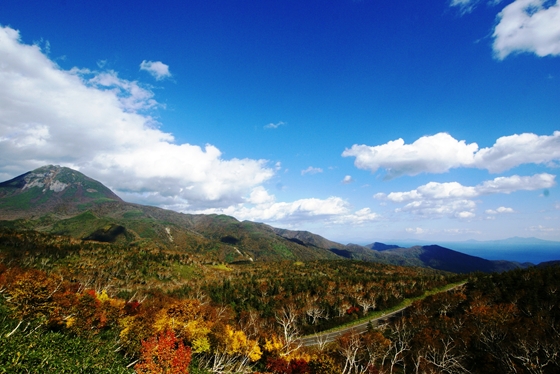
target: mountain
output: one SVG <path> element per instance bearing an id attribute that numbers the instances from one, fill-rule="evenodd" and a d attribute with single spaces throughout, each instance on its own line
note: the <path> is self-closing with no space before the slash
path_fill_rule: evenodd
<path id="1" fill-rule="evenodd" d="M 472 240 L 453 242 L 439 242 L 438 245 L 472 255 L 494 260 L 498 259 L 518 262 L 523 263 L 531 263 L 536 264 L 542 262 L 549 261 L 560 260 L 560 242 L 554 241 L 544 240 L 532 237 L 515 237 L 506 239 L 483 241 Z M 395 244 L 405 247 L 417 245 L 427 245 L 436 243 L 416 240 L 394 240 Z"/>
<path id="2" fill-rule="evenodd" d="M 86 242 L 109 243 L 117 245 L 185 251 L 205 262 L 241 263 L 254 261 L 351 259 L 397 265 L 426 267 L 455 272 L 486 271 L 499 271 L 522 267 L 518 263 L 490 261 L 437 246 L 403 248 L 376 242 L 367 246 L 337 243 L 307 231 L 295 231 L 271 227 L 265 224 L 246 221 L 241 222 L 231 216 L 221 215 L 184 214 L 155 207 L 124 202 L 107 187 L 75 170 L 58 166 L 45 166 L 0 184 L 0 228 L 35 231 L 71 237 Z"/>
<path id="3" fill-rule="evenodd" d="M 374 242 L 374 243 L 366 245 L 366 247 L 375 250 L 380 251 L 384 251 L 386 250 L 399 248 L 399 246 L 397 245 L 390 245 L 378 242 Z"/>
<path id="4" fill-rule="evenodd" d="M 353 244 L 344 245 L 330 241 L 318 235 L 305 231 L 294 231 L 282 229 L 274 229 L 277 234 L 303 245 L 327 249 L 340 256 L 349 259 L 378 262 L 396 265 L 425 267 L 458 273 L 465 273 L 477 271 L 488 272 L 498 272 L 527 267 L 527 265 L 506 261 L 492 261 L 466 254 L 436 245 L 422 246 L 415 246 L 408 248 L 402 248 L 396 245 L 390 245 L 377 242 L 364 246 Z"/>
<path id="5" fill-rule="evenodd" d="M 199 215 L 185 214 L 159 208 L 124 202 L 107 187 L 77 171 L 64 167 L 50 165 L 37 169 L 0 184 L 0 226 L 13 229 L 30 229 L 57 235 L 64 235 L 83 240 L 127 245 L 181 249 L 204 256 L 207 261 L 226 262 L 250 261 L 335 259 L 340 257 L 327 250 L 320 248 L 310 248 L 284 238 L 276 234 L 271 226 L 247 221 L 241 222 L 232 217 L 223 215 Z"/>
<path id="6" fill-rule="evenodd" d="M 421 266 L 425 266 L 440 270 L 448 271 L 458 273 L 467 273 L 476 271 L 489 272 L 498 272 L 527 267 L 514 262 L 494 260 L 493 261 L 466 254 L 436 245 L 429 245 L 427 246 L 416 246 L 408 248 L 397 248 L 384 251 L 383 253 L 388 253 L 397 254 Z"/>
<path id="7" fill-rule="evenodd" d="M 37 217 L 51 213 L 70 216 L 96 203 L 107 201 L 123 202 L 120 198 L 105 186 L 79 172 L 66 167 L 54 166 L 45 166 L 19 176 L 13 179 L 0 184 L 0 220 Z"/>

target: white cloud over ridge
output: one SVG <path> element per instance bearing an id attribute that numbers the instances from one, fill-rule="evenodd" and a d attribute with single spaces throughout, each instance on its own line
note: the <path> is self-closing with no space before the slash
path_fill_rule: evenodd
<path id="1" fill-rule="evenodd" d="M 293 202 L 276 202 L 263 186 L 281 168 L 281 164 L 269 165 L 269 161 L 244 158 L 224 159 L 220 150 L 213 145 L 177 144 L 173 135 L 159 129 L 159 125 L 150 114 L 154 109 L 163 107 L 154 99 L 154 94 L 140 83 L 120 78 L 116 71 L 95 71 L 79 68 L 63 70 L 35 45 L 26 45 L 20 41 L 19 31 L 0 25 L 0 176 L 5 180 L 47 164 L 57 164 L 74 168 L 104 183 L 125 200 L 186 212 L 220 212 L 233 215 L 239 219 L 250 219 L 298 223 L 305 221 L 318 221 L 332 223 L 365 222 L 378 217 L 367 208 L 354 212 L 346 201 L 338 197 L 301 199 Z M 154 73 L 156 78 L 167 76 L 167 70 L 158 64 L 143 62 L 144 67 Z M 323 172 L 318 168 L 310 168 L 308 172 Z"/>
<path id="2" fill-rule="evenodd" d="M 147 112 L 158 106 L 151 92 L 138 83 L 120 79 L 115 72 L 94 72 L 84 69 L 63 70 L 42 53 L 38 46 L 21 44 L 18 32 L 8 27 L 0 27 L 0 171 L 4 175 L 24 172 L 46 164 L 60 164 L 72 167 L 103 181 L 120 194 L 136 201 L 176 207 L 201 208 L 239 203 L 248 192 L 273 176 L 274 172 L 267 164 L 267 160 L 239 159 L 223 159 L 220 150 L 209 144 L 204 147 L 188 144 L 175 144 L 173 135 L 159 130 L 156 122 Z"/>
<path id="3" fill-rule="evenodd" d="M 386 170 L 386 178 L 390 179 L 406 175 L 414 176 L 423 173 L 444 173 L 453 168 L 463 167 L 485 169 L 493 173 L 502 172 L 523 164 L 539 164 L 556 165 L 560 159 L 560 131 L 556 131 L 550 136 L 540 136 L 530 133 L 500 137 L 492 147 L 479 149 L 476 143 L 467 144 L 464 140 L 459 141 L 446 133 L 440 133 L 430 136 L 423 136 L 411 144 L 405 144 L 403 139 L 398 139 L 379 146 L 355 145 L 341 153 L 343 157 L 355 157 L 355 166 L 361 169 L 369 170 L 373 173 L 382 168 Z"/>
<path id="4" fill-rule="evenodd" d="M 347 224 L 358 225 L 380 219 L 379 215 L 366 208 L 353 212 L 348 202 L 342 198 L 334 196 L 324 199 L 311 198 L 301 199 L 291 202 L 276 202 L 274 196 L 270 195 L 261 187 L 256 187 L 247 202 L 248 204 L 240 204 L 223 209 L 209 209 L 196 212 L 207 214 L 224 214 L 233 216 L 241 220 L 246 220 L 271 223 L 279 223 L 289 226 L 294 223 L 304 221 L 315 221 L 330 225 Z"/>
<path id="5" fill-rule="evenodd" d="M 403 192 L 392 192 L 388 194 L 380 193 L 373 196 L 377 199 L 390 201 L 394 203 L 406 203 L 403 207 L 396 210 L 398 212 L 408 212 L 423 216 L 437 217 L 446 216 L 458 218 L 473 218 L 475 214 L 476 203 L 473 199 L 481 196 L 500 193 L 507 194 L 522 190 L 529 191 L 552 187 L 556 184 L 554 175 L 544 173 L 531 176 L 521 176 L 499 177 L 482 183 L 476 186 L 464 186 L 456 182 L 441 183 L 433 182 L 423 185 L 414 190 Z M 499 207 L 495 213 L 509 213 L 511 208 Z M 495 214 L 487 211 L 486 214 Z"/>
<path id="6" fill-rule="evenodd" d="M 493 36 L 494 40 L 493 47 L 495 54 L 498 59 L 503 59 L 513 53 L 520 53 L 525 52 L 534 53 L 539 56 L 546 56 L 550 55 L 555 56 L 560 55 L 560 5 L 556 0 L 552 1 L 538 0 L 517 0 L 506 6 L 497 16 L 499 21 L 494 30 Z"/>
<path id="7" fill-rule="evenodd" d="M 169 70 L 169 66 L 159 61 L 148 61 L 144 60 L 140 65 L 140 70 L 146 71 L 152 75 L 157 81 L 162 80 L 166 78 L 170 78 L 171 74 Z"/>

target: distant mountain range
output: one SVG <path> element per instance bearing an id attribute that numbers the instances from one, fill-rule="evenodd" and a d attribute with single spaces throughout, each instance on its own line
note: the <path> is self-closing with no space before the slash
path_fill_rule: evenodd
<path id="1" fill-rule="evenodd" d="M 526 238 L 518 237 L 508 238 L 508 239 L 484 241 L 471 240 L 456 242 L 442 242 L 436 243 L 442 246 L 466 253 L 471 255 L 483 257 L 489 259 L 502 259 L 510 261 L 538 263 L 548 261 L 552 261 L 560 259 L 560 242 L 544 240 L 532 237 Z M 400 246 L 406 247 L 414 245 L 424 245 L 435 244 L 431 242 L 414 240 L 395 240 L 393 243 Z"/>
<path id="2" fill-rule="evenodd" d="M 69 236 L 86 241 L 108 242 L 124 245 L 165 247 L 184 250 L 196 254 L 207 261 L 233 263 L 260 261 L 297 260 L 301 261 L 342 259 L 372 261 L 396 265 L 429 267 L 452 272 L 501 271 L 524 267 L 530 265 L 507 261 L 492 261 L 435 245 L 403 247 L 375 242 L 366 246 L 354 244 L 343 245 L 306 231 L 295 231 L 275 228 L 265 224 L 246 221 L 241 222 L 232 217 L 223 215 L 201 215 L 185 214 L 154 207 L 124 202 L 107 187 L 75 170 L 58 166 L 45 166 L 0 184 L 0 229 L 31 230 Z"/>

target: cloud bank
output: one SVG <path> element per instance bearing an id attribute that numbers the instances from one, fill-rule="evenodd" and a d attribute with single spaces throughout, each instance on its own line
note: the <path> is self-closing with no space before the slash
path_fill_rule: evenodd
<path id="1" fill-rule="evenodd" d="M 355 166 L 361 169 L 369 170 L 373 173 L 380 169 L 386 169 L 386 179 L 396 178 L 405 175 L 413 176 L 422 173 L 447 173 L 450 169 L 463 167 L 485 169 L 493 173 L 499 173 L 523 164 L 539 164 L 556 165 L 560 159 L 560 131 L 556 131 L 550 136 L 540 136 L 529 133 L 500 137 L 492 147 L 479 149 L 476 143 L 467 144 L 464 140 L 459 141 L 446 133 L 439 133 L 435 135 L 422 137 L 411 144 L 405 144 L 403 139 L 398 139 L 379 146 L 355 145 L 341 153 L 343 157 L 356 157 Z"/>
<path id="2" fill-rule="evenodd" d="M 556 186 L 555 175 L 543 173 L 530 176 L 520 176 L 500 177 L 487 181 L 475 186 L 464 186 L 457 182 L 449 182 L 445 183 L 431 182 L 410 191 L 403 192 L 379 193 L 373 196 L 377 199 L 390 201 L 394 203 L 405 203 L 403 207 L 396 210 L 398 212 L 409 212 L 417 215 L 434 217 L 447 216 L 458 218 L 475 218 L 476 201 L 472 200 L 484 195 L 497 194 L 508 194 L 518 191 L 531 191 Z M 508 213 L 514 211 L 509 208 L 500 207 L 495 211 L 486 211 L 487 214 Z"/>
<path id="3" fill-rule="evenodd" d="M 251 194 L 249 199 L 244 204 L 240 204 L 223 209 L 212 209 L 196 212 L 198 213 L 211 214 L 213 213 L 231 215 L 236 217 L 241 220 L 246 220 L 263 222 L 278 223 L 289 226 L 295 223 L 303 221 L 311 221 L 320 222 L 327 225 L 340 224 L 345 224 L 360 225 L 372 221 L 378 220 L 380 216 L 372 211 L 368 208 L 364 208 L 354 212 L 347 201 L 339 197 L 333 196 L 326 199 L 309 198 L 297 200 L 292 202 L 276 202 L 275 197 L 271 195 L 262 187 L 257 187 Z"/>

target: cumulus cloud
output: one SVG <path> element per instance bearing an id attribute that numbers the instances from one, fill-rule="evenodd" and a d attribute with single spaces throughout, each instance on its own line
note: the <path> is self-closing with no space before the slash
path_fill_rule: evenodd
<path id="1" fill-rule="evenodd" d="M 355 166 L 361 169 L 365 169 L 374 172 L 381 168 L 386 169 L 388 178 L 393 178 L 405 175 L 416 175 L 423 172 L 436 173 L 444 173 L 452 168 L 473 164 L 473 154 L 478 148 L 477 143 L 467 144 L 463 141 L 458 141 L 446 133 L 439 133 L 432 136 L 423 136 L 411 144 L 405 144 L 402 138 L 378 146 L 354 145 L 342 153 L 342 157 L 356 157 Z"/>
<path id="2" fill-rule="evenodd" d="M 301 175 L 312 174 L 322 173 L 323 171 L 323 169 L 321 168 L 317 168 L 310 166 L 306 169 L 301 171 Z"/>
<path id="3" fill-rule="evenodd" d="M 458 218 L 473 218 L 475 215 L 474 211 L 476 207 L 476 203 L 472 200 L 460 199 L 455 200 L 450 200 L 446 201 L 442 200 L 419 200 L 408 203 L 402 208 L 396 209 L 396 212 L 408 212 L 417 215 L 427 217 L 440 217 L 444 216 Z"/>
<path id="4" fill-rule="evenodd" d="M 349 175 L 346 175 L 341 182 L 344 184 L 349 184 L 354 182 L 353 178 Z"/>
<path id="5" fill-rule="evenodd" d="M 332 218 L 332 222 L 336 224 L 343 224 L 360 225 L 368 222 L 375 221 L 381 218 L 379 214 L 372 212 L 370 208 L 363 208 L 353 213 L 347 214 L 343 214 Z"/>
<path id="6" fill-rule="evenodd" d="M 520 53 L 525 52 L 534 53 L 539 56 L 556 55 L 560 55 L 560 4 L 556 1 L 534 0 L 516 0 L 504 8 L 498 15 L 498 23 L 495 28 L 493 34 L 494 40 L 493 47 L 495 54 L 498 59 L 503 59 L 512 53 Z"/>
<path id="7" fill-rule="evenodd" d="M 523 164 L 544 164 L 550 166 L 556 166 L 560 157 L 560 131 L 556 131 L 550 136 L 540 136 L 530 133 L 516 134 L 509 136 L 500 137 L 492 147 L 479 150 L 474 157 L 474 162 L 477 167 L 482 169 L 486 169 L 493 173 L 502 172 Z"/>
<path id="8" fill-rule="evenodd" d="M 556 184 L 554 175 L 544 173 L 531 176 L 520 176 L 500 177 L 482 183 L 476 186 L 464 186 L 456 182 L 449 182 L 445 183 L 431 182 L 411 191 L 399 192 L 392 192 L 388 194 L 380 193 L 373 196 L 377 199 L 386 200 L 396 203 L 406 203 L 403 208 L 398 208 L 397 212 L 408 212 L 424 216 L 449 216 L 459 218 L 473 218 L 475 214 L 476 203 L 473 199 L 483 195 L 502 193 L 509 194 L 516 191 L 527 190 L 535 190 L 552 187 Z M 501 207 L 495 212 L 500 213 L 507 213 L 510 208 Z"/>
<path id="9" fill-rule="evenodd" d="M 26 45 L 20 41 L 19 32 L 8 27 L 0 27 L 0 175 L 12 177 L 45 164 L 59 164 L 75 168 L 105 183 L 123 197 L 133 201 L 158 205 L 182 210 L 226 206 L 243 202 L 248 193 L 275 175 L 266 160 L 242 159 L 224 159 L 219 149 L 210 144 L 203 146 L 176 143 L 172 134 L 161 131 L 149 112 L 159 106 L 150 90 L 138 83 L 122 79 L 113 71 L 96 72 L 85 69 L 63 70 L 53 62 L 35 45 Z"/>
<path id="10" fill-rule="evenodd" d="M 514 213 L 514 211 L 512 208 L 504 207 L 500 207 L 495 210 L 491 209 L 486 210 L 485 213 L 490 215 L 494 215 L 506 213 Z"/>
<path id="11" fill-rule="evenodd" d="M 311 221 L 322 222 L 326 224 L 360 224 L 379 219 L 379 215 L 366 208 L 353 212 L 348 202 L 340 197 L 333 196 L 326 199 L 309 198 L 305 199 L 301 199 L 291 202 L 276 202 L 275 197 L 262 190 L 261 187 L 257 187 L 251 194 L 250 202 L 252 206 L 248 204 L 241 204 L 233 205 L 223 209 L 209 209 L 197 212 L 206 214 L 215 213 L 231 215 L 241 220 L 247 220 L 271 223 L 280 223 L 288 225 L 299 222 L 306 221 Z"/>
<path id="12" fill-rule="evenodd" d="M 405 144 L 403 139 L 398 139 L 379 146 L 355 145 L 341 153 L 343 157 L 355 157 L 355 166 L 361 169 L 369 170 L 373 173 L 380 169 L 386 169 L 387 179 L 408 175 L 413 176 L 422 173 L 444 173 L 453 168 L 466 167 L 484 169 L 494 173 L 501 172 L 523 164 L 543 164 L 554 167 L 560 159 L 560 131 L 556 131 L 550 136 L 540 136 L 530 133 L 516 134 L 499 138 L 492 147 L 479 149 L 476 143 L 467 144 L 464 140 L 457 140 L 447 133 L 440 133 L 430 136 L 423 136 L 411 144 Z"/>
<path id="13" fill-rule="evenodd" d="M 169 70 L 169 66 L 165 64 L 160 61 L 148 61 L 144 60 L 140 65 L 140 70 L 146 71 L 152 75 L 156 80 L 162 80 L 166 78 L 170 78 L 171 74 Z"/>

